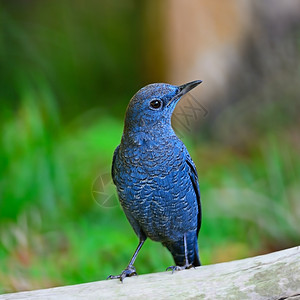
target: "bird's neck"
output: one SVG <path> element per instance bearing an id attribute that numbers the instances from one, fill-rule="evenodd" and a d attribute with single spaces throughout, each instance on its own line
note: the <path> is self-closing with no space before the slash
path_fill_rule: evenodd
<path id="1" fill-rule="evenodd" d="M 158 143 L 156 144 L 162 143 L 167 139 L 169 139 L 173 137 L 177 137 L 173 129 L 170 124 L 159 124 L 152 127 L 147 126 L 147 127 L 140 126 L 142 127 L 136 127 L 132 129 L 124 128 L 124 130 L 122 138 L 122 144 L 133 145 L 141 146 L 142 145 L 146 145 L 150 143 Z"/>

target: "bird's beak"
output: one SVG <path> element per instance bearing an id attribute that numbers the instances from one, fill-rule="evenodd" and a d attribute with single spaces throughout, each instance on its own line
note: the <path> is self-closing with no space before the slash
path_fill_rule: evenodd
<path id="1" fill-rule="evenodd" d="M 167 105 L 168 106 L 173 102 L 178 100 L 184 95 L 197 86 L 201 83 L 202 83 L 202 80 L 196 80 L 182 85 L 180 86 L 178 86 L 178 90 L 177 93 L 170 101 Z"/>

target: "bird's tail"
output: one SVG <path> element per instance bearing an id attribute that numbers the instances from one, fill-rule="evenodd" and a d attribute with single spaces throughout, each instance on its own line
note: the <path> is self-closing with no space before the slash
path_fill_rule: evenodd
<path id="1" fill-rule="evenodd" d="M 192 264 L 194 267 L 201 266 L 201 262 L 199 256 L 198 246 L 197 237 L 196 240 L 194 254 L 194 260 Z"/>
<path id="2" fill-rule="evenodd" d="M 192 233 L 194 234 L 187 234 L 187 253 L 188 263 L 193 265 L 195 267 L 200 266 L 201 264 L 199 256 L 197 238 L 196 234 Z M 183 266 L 186 264 L 185 255 L 185 251 L 183 239 L 179 241 L 166 243 L 165 245 L 171 253 L 175 262 L 176 266 Z"/>

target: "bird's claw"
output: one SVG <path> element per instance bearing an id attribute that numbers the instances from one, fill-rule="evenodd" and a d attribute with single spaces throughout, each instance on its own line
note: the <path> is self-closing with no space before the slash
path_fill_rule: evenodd
<path id="1" fill-rule="evenodd" d="M 124 269 L 120 275 L 110 275 L 106 278 L 109 279 L 118 279 L 118 277 L 123 284 L 123 280 L 127 277 L 129 277 L 137 275 L 137 274 L 136 270 L 134 266 L 129 266 L 125 269 Z"/>
<path id="2" fill-rule="evenodd" d="M 176 271 L 178 271 L 192 268 L 192 267 L 196 268 L 191 264 L 187 264 L 183 266 L 169 266 L 166 270 L 166 271 L 171 270 L 172 270 L 172 274 Z"/>

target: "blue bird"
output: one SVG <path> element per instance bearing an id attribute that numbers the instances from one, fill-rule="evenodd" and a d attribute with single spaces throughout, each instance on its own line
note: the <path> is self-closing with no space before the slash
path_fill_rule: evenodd
<path id="1" fill-rule="evenodd" d="M 178 86 L 162 83 L 150 84 L 139 90 L 130 101 L 126 112 L 124 129 L 120 145 L 115 149 L 112 166 L 112 179 L 117 188 L 118 196 L 122 207 L 127 218 L 139 239 L 139 244 L 128 265 L 119 276 L 109 275 L 110 279 L 119 278 L 122 282 L 125 277 L 137 275 L 136 270 L 133 265 L 138 254 L 147 237 L 154 241 L 161 242 L 171 253 L 174 259 L 175 265 L 166 269 L 180 270 L 201 265 L 198 252 L 198 235 L 201 224 L 201 215 L 200 192 L 196 168 L 184 144 L 176 135 L 171 125 L 171 117 L 176 105 L 184 94 L 199 85 L 202 81 L 198 80 Z"/>

